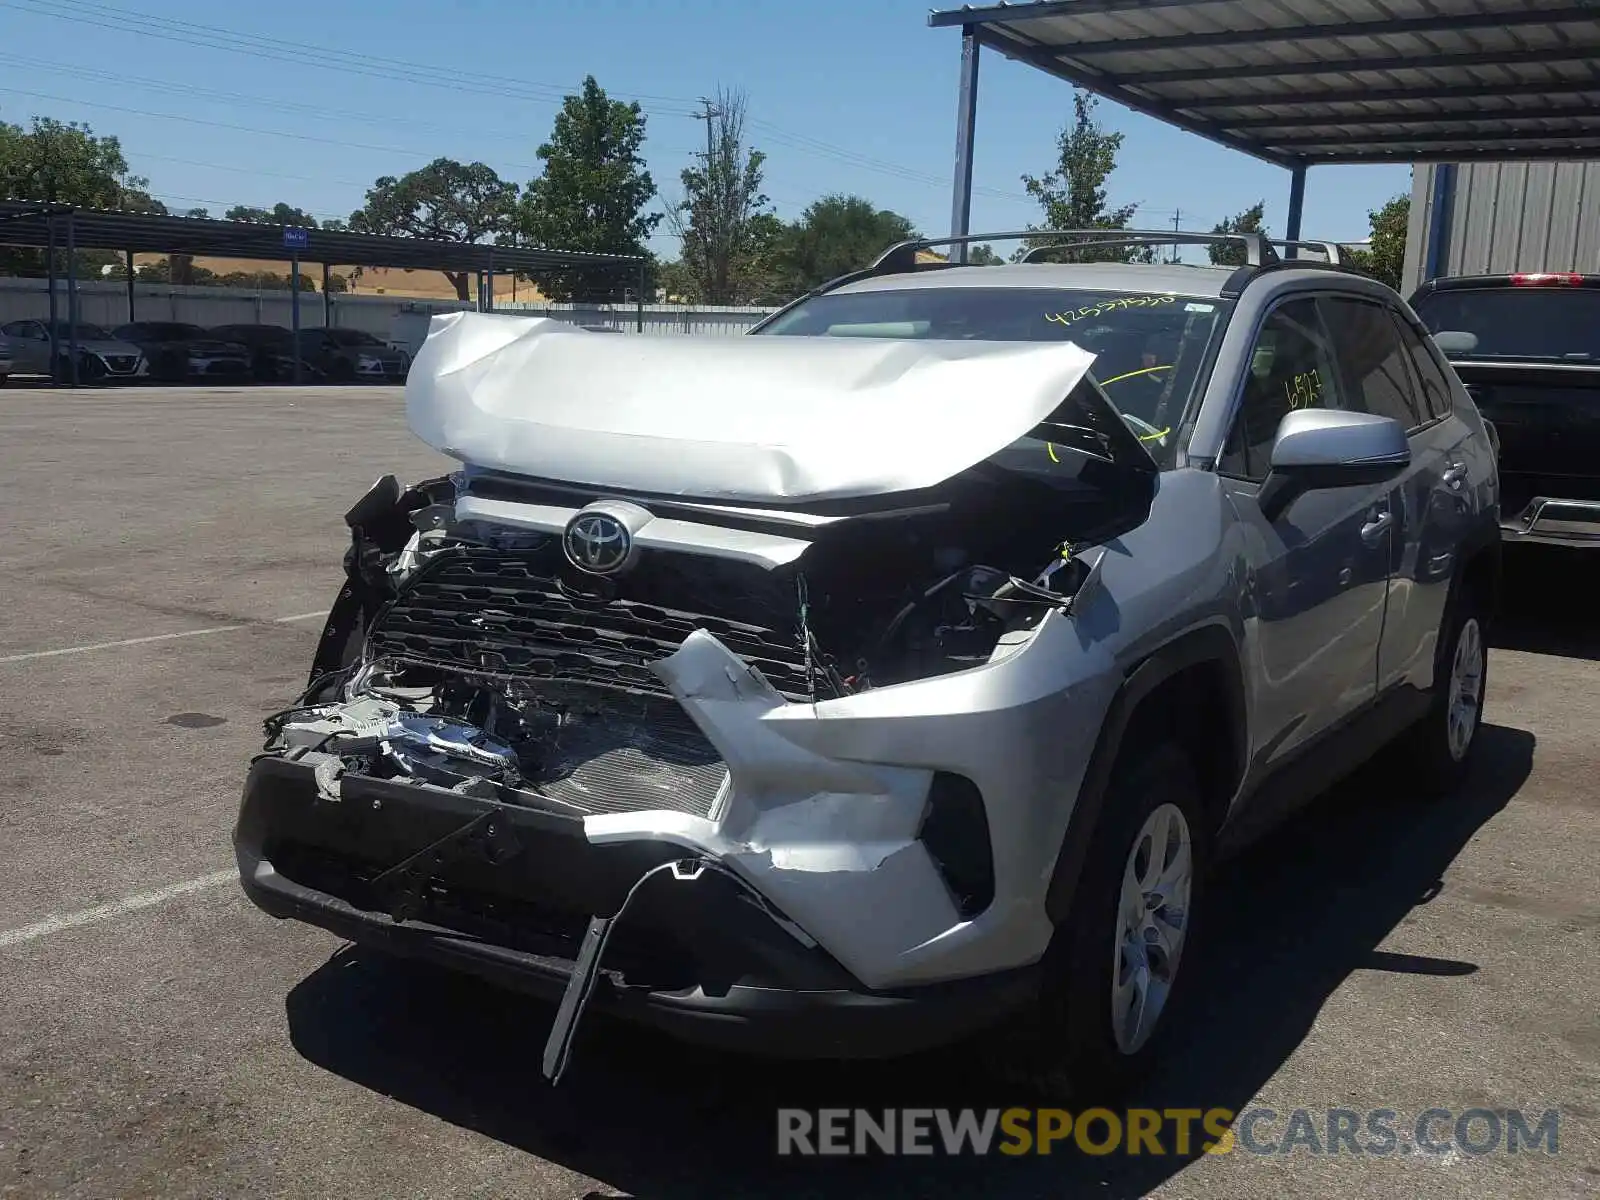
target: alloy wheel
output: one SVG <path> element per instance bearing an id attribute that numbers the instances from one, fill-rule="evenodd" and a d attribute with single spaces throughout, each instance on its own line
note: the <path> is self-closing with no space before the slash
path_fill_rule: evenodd
<path id="1" fill-rule="evenodd" d="M 1132 845 L 1125 865 L 1118 906 L 1113 968 L 1111 1017 L 1117 1048 L 1124 1054 L 1136 1054 L 1152 1036 L 1172 991 L 1188 930 L 1194 870 L 1191 831 L 1180 807 L 1164 802 L 1149 813 Z"/>

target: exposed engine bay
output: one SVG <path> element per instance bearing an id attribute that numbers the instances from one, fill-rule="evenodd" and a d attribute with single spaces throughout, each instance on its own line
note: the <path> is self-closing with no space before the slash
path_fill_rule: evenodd
<path id="1" fill-rule="evenodd" d="M 718 553 L 717 539 L 735 527 L 775 529 L 795 515 L 701 510 L 708 552 L 637 549 L 620 572 L 600 573 L 573 534 L 604 502 L 579 508 L 561 529 L 542 530 L 458 517 L 459 499 L 487 496 L 545 499 L 537 482 L 470 470 L 404 488 L 387 476 L 349 513 L 348 584 L 334 607 L 300 705 L 267 721 L 268 750 L 319 759 L 319 783 L 332 788 L 347 770 L 583 815 L 663 809 L 711 818 L 729 781 L 722 758 L 655 669 L 697 629 L 711 634 L 790 704 L 825 700 L 980 666 L 1021 646 L 1048 611 L 1068 609 L 1090 570 L 1094 543 L 1141 519 L 1129 496 L 1069 478 L 1082 462 L 1048 480 L 987 463 L 924 494 L 784 528 L 791 561 L 764 561 Z M 1037 441 L 1040 458 L 1060 456 Z"/>

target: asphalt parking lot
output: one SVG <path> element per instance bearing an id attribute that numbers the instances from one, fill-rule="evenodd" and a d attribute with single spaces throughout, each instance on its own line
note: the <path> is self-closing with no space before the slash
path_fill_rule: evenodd
<path id="1" fill-rule="evenodd" d="M 444 465 L 405 430 L 399 389 L 175 389 L 0 392 L 0 752 L 0 1194 L 28 1196 L 823 1196 L 1562 1196 L 1600 1193 L 1600 627 L 1596 568 L 1531 555 L 1513 560 L 1510 611 L 1491 656 L 1487 719 L 1476 774 L 1464 794 L 1432 808 L 1395 794 L 1378 762 L 1230 866 L 1215 895 L 1199 1005 L 1178 1055 L 1137 1101 L 1156 1108 L 1270 1108 L 1282 1119 L 1295 1109 L 1424 1110 L 1561 1110 L 1557 1153 L 1311 1153 L 1091 1157 L 1068 1150 L 1020 1159 L 777 1160 L 776 1108 L 1006 1105 L 957 1050 L 896 1064 L 778 1065 L 687 1050 L 597 1020 L 587 1023 L 570 1076 L 553 1091 L 538 1074 L 550 1010 L 427 970 L 373 960 L 317 930 L 271 920 L 247 905 L 234 881 L 228 835 L 246 762 L 260 744 L 260 720 L 299 691 L 321 616 L 338 585 L 345 507 L 383 471 L 415 479 Z"/>

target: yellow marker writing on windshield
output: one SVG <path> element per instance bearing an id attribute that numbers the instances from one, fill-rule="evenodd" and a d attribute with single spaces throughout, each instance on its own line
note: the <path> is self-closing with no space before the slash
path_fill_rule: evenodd
<path id="1" fill-rule="evenodd" d="M 1113 299 L 1082 307 L 1076 310 L 1045 314 L 1045 320 L 1066 325 L 1080 319 L 1101 316 L 1109 312 L 1132 308 L 1174 303 L 1176 297 L 1172 294 L 1159 295 L 1130 296 Z"/>
<path id="2" fill-rule="evenodd" d="M 1103 387 L 1131 378 L 1157 372 L 1171 370 L 1175 364 L 1167 364 L 1148 367 L 1134 370 L 1106 380 L 1100 381 Z"/>

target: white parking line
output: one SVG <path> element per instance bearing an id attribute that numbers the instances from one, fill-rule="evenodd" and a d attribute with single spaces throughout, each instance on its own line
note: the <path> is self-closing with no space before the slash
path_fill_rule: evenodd
<path id="1" fill-rule="evenodd" d="M 293 615 L 272 619 L 266 622 L 251 622 L 118 640 L 113 641 L 0 656 L 0 664 L 12 663 L 178 639 L 244 630 L 258 624 L 281 624 L 324 618 L 327 614 L 325 609 L 314 612 Z"/>
<path id="2" fill-rule="evenodd" d="M 220 886 L 238 879 L 237 869 L 227 869 L 148 892 L 133 895 L 90 908 L 70 913 L 51 916 L 32 924 L 0 932 L 0 949 L 34 940 L 68 929 L 114 918 L 182 896 Z"/>

